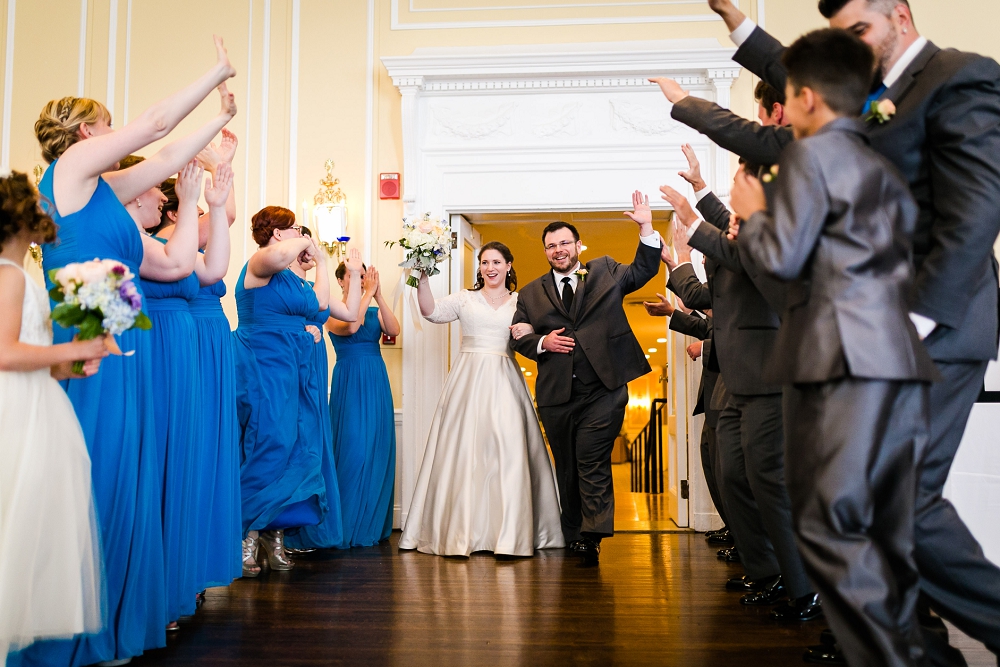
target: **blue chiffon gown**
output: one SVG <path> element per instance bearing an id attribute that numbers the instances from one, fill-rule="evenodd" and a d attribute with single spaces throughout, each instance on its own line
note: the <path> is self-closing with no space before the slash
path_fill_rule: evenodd
<path id="1" fill-rule="evenodd" d="M 392 530 L 396 448 L 393 401 L 388 376 L 379 345 L 381 333 L 377 306 L 366 310 L 364 325 L 353 335 L 344 337 L 329 333 L 337 355 L 330 389 L 330 414 L 337 468 L 339 475 L 345 539 L 345 546 L 370 546 L 388 538 Z"/>
<path id="2" fill-rule="evenodd" d="M 320 429 L 316 437 L 323 444 L 322 457 L 322 473 L 325 484 L 328 507 L 328 512 L 320 523 L 314 526 L 306 526 L 286 532 L 285 544 L 296 549 L 310 549 L 340 547 L 344 540 L 338 474 L 335 461 L 331 428 L 327 417 L 329 407 L 327 391 L 327 379 L 329 375 L 328 355 L 325 340 L 321 340 L 318 344 L 313 344 L 310 379 L 310 393 L 315 397 L 309 408 L 315 411 Z M 330 312 L 327 308 L 307 318 L 308 322 L 315 325 L 323 332 Z"/>
<path id="3" fill-rule="evenodd" d="M 199 431 L 201 443 L 198 450 L 201 469 L 205 480 L 201 509 L 207 519 L 204 525 L 205 534 L 199 539 L 203 547 L 200 587 L 227 586 L 242 575 L 241 554 L 241 532 L 239 436 L 236 408 L 236 385 L 232 335 L 229 322 L 222 308 L 221 299 L 227 292 L 223 280 L 211 285 L 202 287 L 190 305 L 198 336 L 201 401 L 199 407 Z"/>
<path id="4" fill-rule="evenodd" d="M 74 666 L 137 656 L 147 650 L 165 646 L 166 607 L 162 537 L 160 484 L 154 420 L 154 394 L 152 382 L 153 338 L 151 331 L 129 330 L 117 339 L 122 350 L 136 352 L 133 356 L 108 356 L 102 363 L 99 373 L 90 378 L 70 380 L 63 383 L 81 424 L 92 462 L 92 479 L 105 568 L 106 622 L 103 632 L 67 640 L 39 642 L 8 658 L 8 665 Z M 59 241 L 44 246 L 43 271 L 98 258 L 122 261 L 137 277 L 144 253 L 139 228 L 103 179 L 99 179 L 96 191 L 83 209 L 62 217 L 50 203 L 46 210 L 59 226 Z M 44 201 L 53 202 L 53 162 L 38 185 Z M 70 341 L 75 332 L 54 325 L 54 343 Z"/>
<path id="5" fill-rule="evenodd" d="M 312 384 L 314 339 L 305 329 L 307 318 L 319 312 L 318 302 L 312 289 L 288 268 L 273 275 L 267 285 L 252 289 L 243 287 L 247 269 L 245 265 L 237 282 L 236 293 L 239 323 L 233 335 L 237 388 L 237 413 L 240 431 L 242 524 L 243 536 L 252 530 L 277 530 L 318 524 L 328 511 L 325 482 L 321 471 L 323 445 L 318 436 L 321 429 L 314 405 L 316 400 Z"/>
<path id="6" fill-rule="evenodd" d="M 198 591 L 198 572 L 203 545 L 199 541 L 204 531 L 199 528 L 205 521 L 199 492 L 204 485 L 203 472 L 198 459 L 200 436 L 196 420 L 201 388 L 198 366 L 198 336 L 188 304 L 197 296 L 200 286 L 197 276 L 193 273 L 182 279 L 167 283 L 142 278 L 141 283 L 146 299 L 146 311 L 152 322 L 152 377 L 155 390 L 154 409 L 157 448 L 161 477 L 163 540 L 168 619 L 172 621 L 195 612 L 195 596 Z M 165 239 L 153 237 L 165 244 Z"/>

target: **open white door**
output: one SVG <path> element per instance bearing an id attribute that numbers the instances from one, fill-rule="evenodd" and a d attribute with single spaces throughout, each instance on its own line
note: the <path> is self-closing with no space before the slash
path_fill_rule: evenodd
<path id="1" fill-rule="evenodd" d="M 457 234 L 456 243 L 451 259 L 450 292 L 455 293 L 464 289 L 469 289 L 474 285 L 477 265 L 476 256 L 482 244 L 481 235 L 463 215 L 452 214 L 450 218 L 450 223 L 453 233 Z M 450 324 L 450 345 L 449 354 L 450 364 L 454 364 L 460 349 L 462 333 L 460 323 L 456 321 Z"/>
<path id="2" fill-rule="evenodd" d="M 670 517 L 678 527 L 686 528 L 690 526 L 689 511 L 689 479 L 688 468 L 689 430 L 691 425 L 688 419 L 693 404 L 691 400 L 692 393 L 689 386 L 692 373 L 689 367 L 690 360 L 686 353 L 686 337 L 671 330 L 668 334 L 668 369 L 669 385 L 667 394 L 668 404 L 667 437 L 665 443 L 664 462 L 667 467 L 665 484 L 668 497 L 668 508 Z"/>

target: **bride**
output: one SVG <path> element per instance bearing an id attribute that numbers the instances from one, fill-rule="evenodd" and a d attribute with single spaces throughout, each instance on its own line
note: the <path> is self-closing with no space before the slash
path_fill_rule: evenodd
<path id="1" fill-rule="evenodd" d="M 465 290 L 435 301 L 425 275 L 420 275 L 418 298 L 421 314 L 434 324 L 460 320 L 463 336 L 459 358 L 448 377 L 431 426 L 410 509 L 398 547 L 444 556 L 467 556 L 476 551 L 490 551 L 497 555 L 531 556 L 535 549 L 564 547 L 554 474 L 527 387 L 508 345 L 517 298 L 513 256 L 504 243 L 489 242 L 480 249 L 476 286 L 471 290 Z"/>

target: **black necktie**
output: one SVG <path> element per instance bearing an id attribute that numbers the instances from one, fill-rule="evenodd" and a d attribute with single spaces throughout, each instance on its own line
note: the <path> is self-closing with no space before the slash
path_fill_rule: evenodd
<path id="1" fill-rule="evenodd" d="M 571 283 L 571 277 L 564 277 L 561 281 L 563 285 L 562 294 L 562 300 L 565 308 L 568 313 L 572 313 L 572 307 L 574 296 L 574 292 Z"/>

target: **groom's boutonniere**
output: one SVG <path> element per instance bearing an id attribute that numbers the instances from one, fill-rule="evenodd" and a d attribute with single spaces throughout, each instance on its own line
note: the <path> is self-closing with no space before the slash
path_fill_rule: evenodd
<path id="1" fill-rule="evenodd" d="M 874 120 L 881 124 L 888 122 L 896 113 L 896 108 L 892 100 L 886 99 L 874 101 L 869 105 L 868 113 L 865 117 L 865 121 L 870 121 Z"/>
<path id="2" fill-rule="evenodd" d="M 769 171 L 764 173 L 761 177 L 761 181 L 764 183 L 771 183 L 777 178 L 779 171 L 779 165 L 776 164 L 771 167 Z"/>
<path id="3" fill-rule="evenodd" d="M 588 270 L 585 268 L 581 268 L 574 272 L 574 273 L 582 283 L 585 281 L 588 275 Z"/>

